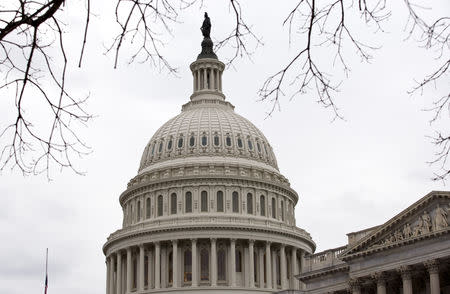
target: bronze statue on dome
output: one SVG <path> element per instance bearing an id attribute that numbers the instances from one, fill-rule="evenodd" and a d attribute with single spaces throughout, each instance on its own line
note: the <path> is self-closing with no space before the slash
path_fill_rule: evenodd
<path id="1" fill-rule="evenodd" d="M 210 38 L 211 24 L 210 18 L 209 17 L 207 13 L 208 12 L 205 12 L 204 17 L 205 17 L 201 28 L 200 27 L 203 37 L 206 38 Z"/>

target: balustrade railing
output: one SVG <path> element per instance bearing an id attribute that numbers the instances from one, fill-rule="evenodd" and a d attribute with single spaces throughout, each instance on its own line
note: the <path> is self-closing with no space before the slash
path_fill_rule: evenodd
<path id="1" fill-rule="evenodd" d="M 346 246 L 342 246 L 340 247 L 328 250 L 311 255 L 305 256 L 305 262 L 303 271 L 305 272 L 312 271 L 339 264 L 345 263 L 339 259 L 339 255 L 348 247 Z"/>

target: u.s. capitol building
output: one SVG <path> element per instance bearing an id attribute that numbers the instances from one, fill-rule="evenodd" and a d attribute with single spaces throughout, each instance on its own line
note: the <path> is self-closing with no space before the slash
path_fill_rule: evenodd
<path id="1" fill-rule="evenodd" d="M 349 234 L 349 243 L 345 246 L 314 254 L 316 246 L 309 233 L 296 226 L 294 209 L 298 201 L 298 194 L 291 188 L 288 180 L 279 171 L 275 155 L 270 144 L 262 133 L 249 121 L 235 112 L 233 105 L 226 100 L 222 90 L 222 77 L 224 66 L 214 53 L 208 30 L 202 43 L 202 51 L 190 67 L 193 75 L 193 93 L 178 115 L 171 119 L 158 129 L 144 149 L 138 172 L 119 199 L 123 212 L 123 226 L 110 235 L 103 247 L 107 265 L 106 294 L 185 293 L 271 293 L 280 292 L 311 293 L 395 294 L 450 294 L 450 230 L 448 218 L 450 192 L 432 192 L 384 224 L 373 228 Z"/>
<path id="2" fill-rule="evenodd" d="M 224 67 L 212 50 L 212 41 L 206 37 L 202 43 L 202 52 L 190 66 L 193 76 L 193 92 L 188 103 L 184 104 L 180 114 L 170 120 L 157 130 L 144 149 L 138 173 L 129 183 L 127 189 L 119 196 L 123 212 L 123 227 L 110 235 L 103 249 L 107 259 L 107 294 L 175 292 L 180 293 L 270 293 L 283 289 L 299 289 L 299 282 L 295 277 L 299 272 L 303 255 L 313 253 L 316 247 L 309 233 L 296 226 L 294 209 L 298 201 L 298 195 L 290 186 L 289 182 L 279 171 L 275 155 L 270 144 L 262 133 L 249 121 L 236 113 L 232 104 L 226 101 L 222 88 L 222 76 Z"/>

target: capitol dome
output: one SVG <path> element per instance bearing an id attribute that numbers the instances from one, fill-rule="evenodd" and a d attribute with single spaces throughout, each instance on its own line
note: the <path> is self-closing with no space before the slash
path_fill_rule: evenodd
<path id="1" fill-rule="evenodd" d="M 144 149 L 139 166 L 138 174 L 129 181 L 127 188 L 118 198 L 123 211 L 122 227 L 110 235 L 103 247 L 107 268 L 106 294 L 155 293 L 267 293 L 282 290 L 302 288 L 295 276 L 301 269 L 305 255 L 314 252 L 316 246 L 309 233 L 295 225 L 295 207 L 299 198 L 287 179 L 279 172 L 276 159 L 271 146 L 263 134 L 248 120 L 234 112 L 234 106 L 227 101 L 222 91 L 222 75 L 225 65 L 218 60 L 212 49 L 212 41 L 206 36 L 202 43 L 202 52 L 190 66 L 193 76 L 193 92 L 188 103 L 183 106 L 180 114 L 171 119 L 158 129 Z"/>

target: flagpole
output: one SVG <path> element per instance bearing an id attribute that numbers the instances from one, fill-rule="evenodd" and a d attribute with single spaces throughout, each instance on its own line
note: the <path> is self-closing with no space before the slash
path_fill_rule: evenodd
<path id="1" fill-rule="evenodd" d="M 44 294 L 47 294 L 48 282 L 48 248 L 46 248 L 46 262 L 45 273 L 45 277 Z"/>

